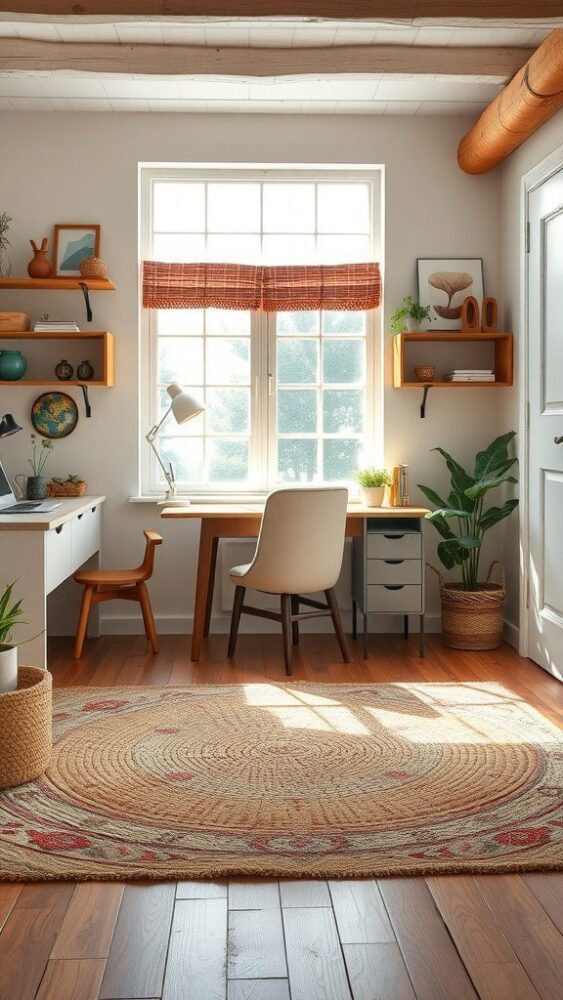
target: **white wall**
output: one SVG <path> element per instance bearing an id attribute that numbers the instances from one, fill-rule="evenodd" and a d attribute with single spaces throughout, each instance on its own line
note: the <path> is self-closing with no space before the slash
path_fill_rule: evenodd
<path id="1" fill-rule="evenodd" d="M 479 178 L 463 174 L 456 162 L 456 144 L 472 122 L 462 118 L 329 116 L 302 116 L 38 113 L 0 113 L 0 123 L 10 155 L 0 158 L 0 208 L 12 216 L 13 274 L 23 274 L 31 253 L 27 239 L 51 235 L 53 222 L 100 222 L 103 254 L 118 291 L 94 296 L 95 328 L 113 330 L 116 340 L 116 388 L 91 390 L 93 419 L 82 419 L 74 435 L 58 443 L 49 471 L 54 475 L 74 470 L 88 478 L 91 491 L 109 495 L 104 514 L 105 563 L 124 566 L 139 556 L 142 527 L 156 527 L 165 536 L 151 590 L 160 629 L 188 631 L 192 614 L 198 524 L 161 522 L 155 505 L 129 505 L 126 498 L 138 490 L 138 368 L 137 165 L 139 161 L 373 163 L 386 165 L 385 321 L 405 293 L 416 293 L 416 257 L 484 257 L 486 293 L 501 297 L 501 191 L 499 170 Z M 418 418 L 421 391 L 392 389 L 391 338 L 385 335 L 385 459 L 388 466 L 405 461 L 411 468 L 413 503 L 422 499 L 415 486 L 419 480 L 440 488 L 445 482 L 440 458 L 428 450 L 440 444 L 464 462 L 505 427 L 503 415 L 509 390 L 432 390 L 425 421 Z M 80 294 L 10 292 L 2 294 L 2 309 L 26 309 L 34 319 L 45 310 L 53 316 L 84 318 Z M 28 429 L 28 411 L 37 391 L 16 387 L 0 390 L 0 413 L 10 411 Z M 25 469 L 27 433 L 3 440 L 0 453 L 11 475 Z M 129 630 L 131 625 L 121 617 L 132 613 L 132 605 L 105 605 L 106 629 Z M 427 555 L 434 561 L 436 533 L 427 525 Z M 429 611 L 437 612 L 437 590 L 431 582 Z M 224 620 L 219 594 L 215 628 Z M 71 389 L 82 410 L 81 390 Z"/>

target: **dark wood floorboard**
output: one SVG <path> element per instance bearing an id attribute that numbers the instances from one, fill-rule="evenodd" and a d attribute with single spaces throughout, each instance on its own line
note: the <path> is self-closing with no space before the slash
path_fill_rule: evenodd
<path id="1" fill-rule="evenodd" d="M 336 882 L 264 880 L 166 884 L 0 884 L 0 1000 L 318 1000 L 550 1000 L 563 994 L 563 874 L 437 877 Z M 487 654 L 446 650 L 438 637 L 429 637 L 427 659 L 419 660 L 416 644 L 396 636 L 370 636 L 368 661 L 363 661 L 358 644 L 352 643 L 352 663 L 343 665 L 333 636 L 304 635 L 295 653 L 294 680 L 352 683 L 388 682 L 499 683 L 555 722 L 563 719 L 563 687 L 506 645 Z M 162 636 L 159 655 L 148 654 L 144 636 L 119 636 L 88 640 L 81 660 L 72 659 L 72 640 L 56 639 L 49 642 L 49 660 L 55 686 L 86 686 L 253 683 L 286 680 L 279 637 L 241 635 L 234 664 L 226 659 L 226 635 L 207 639 L 200 663 L 191 663 L 189 636 Z"/>

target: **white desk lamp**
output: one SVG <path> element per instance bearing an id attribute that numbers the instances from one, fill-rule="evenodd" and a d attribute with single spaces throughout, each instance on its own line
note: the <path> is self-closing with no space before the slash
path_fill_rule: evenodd
<path id="1" fill-rule="evenodd" d="M 155 444 L 155 440 L 162 426 L 171 412 L 177 423 L 182 424 L 197 416 L 203 412 L 205 408 L 201 402 L 189 393 L 183 390 L 179 384 L 175 383 L 167 386 L 167 391 L 171 399 L 171 403 L 159 423 L 152 428 L 146 436 L 146 440 L 150 444 L 163 471 L 168 487 L 165 493 L 165 503 L 180 503 L 185 506 L 190 501 L 183 498 L 179 501 L 178 497 L 173 466 L 170 462 L 167 469 Z"/>

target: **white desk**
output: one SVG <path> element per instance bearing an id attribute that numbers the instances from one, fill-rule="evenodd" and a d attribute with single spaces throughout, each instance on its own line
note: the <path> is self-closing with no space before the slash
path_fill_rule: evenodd
<path id="1" fill-rule="evenodd" d="M 47 596 L 86 562 L 96 556 L 98 565 L 101 546 L 101 506 L 105 499 L 104 495 L 60 500 L 61 505 L 51 512 L 42 514 L 0 515 L 0 593 L 7 583 L 17 579 L 14 595 L 15 599 L 21 598 L 27 624 L 18 626 L 14 633 L 14 641 L 23 640 L 30 635 L 42 633 L 19 649 L 20 663 L 27 663 L 46 668 Z"/>

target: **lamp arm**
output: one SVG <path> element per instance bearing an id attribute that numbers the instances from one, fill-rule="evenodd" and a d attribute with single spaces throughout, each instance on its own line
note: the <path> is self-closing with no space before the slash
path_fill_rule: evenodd
<path id="1" fill-rule="evenodd" d="M 151 447 L 164 474 L 167 483 L 170 490 L 174 490 L 174 482 L 173 477 L 171 474 L 171 466 L 168 470 L 163 462 L 155 443 L 156 438 L 160 429 L 167 418 L 171 411 L 172 407 L 170 406 L 163 416 L 159 423 L 154 426 L 145 436 L 147 441 Z"/>
<path id="2" fill-rule="evenodd" d="M 153 426 L 153 427 L 146 435 L 146 439 L 150 444 L 154 441 L 160 429 L 164 423 L 171 412 L 172 406 L 169 406 L 159 423 Z"/>

